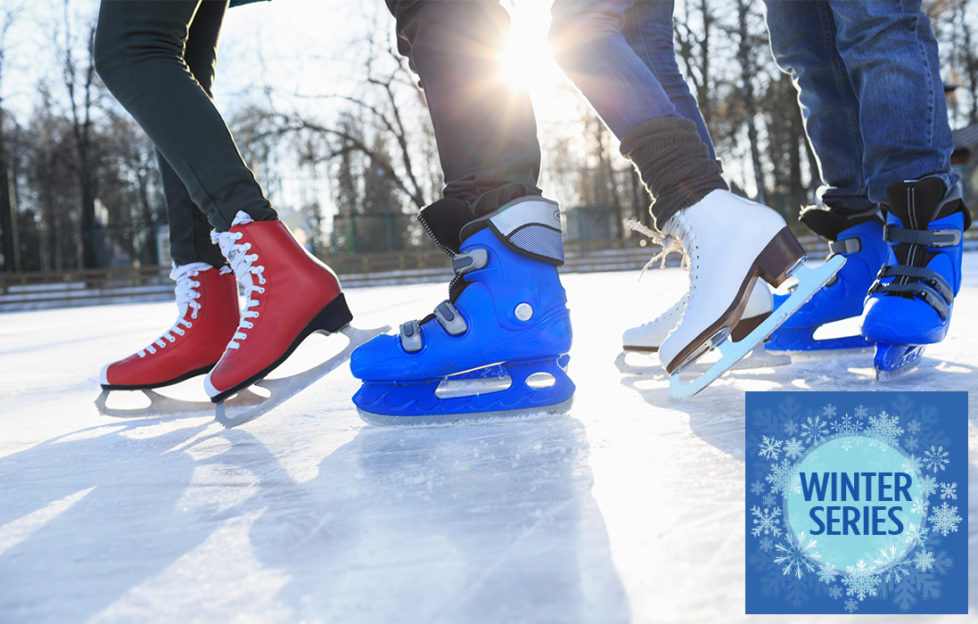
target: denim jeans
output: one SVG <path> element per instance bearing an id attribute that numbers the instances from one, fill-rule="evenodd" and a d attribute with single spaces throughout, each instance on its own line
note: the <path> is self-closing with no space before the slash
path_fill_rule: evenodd
<path id="1" fill-rule="evenodd" d="M 171 0 L 164 2 L 149 0 L 103 0 L 100 9 L 94 48 L 96 68 L 106 86 L 146 132 L 186 190 L 193 204 L 205 213 L 209 225 L 221 231 L 228 230 L 237 211 L 244 211 L 257 220 L 271 220 L 277 217 L 260 186 L 244 162 L 222 117 L 189 66 L 187 56 L 202 46 L 216 47 L 216 35 L 228 3 L 211 0 Z M 178 239 L 191 232 L 198 222 L 170 223 Z M 195 28 L 196 18 L 217 22 L 200 29 Z M 172 179 L 166 183 L 168 174 L 164 171 L 164 182 L 171 192 L 177 192 Z M 208 40 L 196 40 L 203 34 Z"/>
<path id="2" fill-rule="evenodd" d="M 444 197 L 462 201 L 471 212 L 457 219 L 462 223 L 489 213 L 517 197 L 542 194 L 537 185 L 541 158 L 533 110 L 528 94 L 515 92 L 500 78 L 498 56 L 509 28 L 509 16 L 497 1 L 385 0 L 395 18 L 399 51 L 408 58 L 411 68 L 419 75 L 431 117 L 445 181 Z"/>
<path id="3" fill-rule="evenodd" d="M 552 8 L 553 18 L 550 35 L 558 62 L 612 132 L 621 140 L 630 130 L 651 119 L 669 116 L 683 117 L 695 123 L 701 139 L 715 159 L 713 145 L 699 109 L 677 64 L 673 43 L 673 0 L 556 0 Z"/>
<path id="4" fill-rule="evenodd" d="M 950 172 L 950 157 L 953 147 L 941 77 L 937 45 L 920 0 L 808 0 L 764 0 L 772 51 L 779 66 L 794 78 L 808 137 L 818 160 L 823 185 L 819 194 L 826 207 L 842 215 L 860 212 L 886 199 L 886 187 L 891 183 L 937 176 L 952 190 L 958 177 Z"/>

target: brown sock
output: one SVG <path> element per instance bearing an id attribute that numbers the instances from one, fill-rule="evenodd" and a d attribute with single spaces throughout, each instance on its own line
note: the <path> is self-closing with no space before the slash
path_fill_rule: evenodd
<path id="1" fill-rule="evenodd" d="M 714 160 L 700 138 L 695 123 L 681 117 L 664 117 L 652 119 L 634 128 L 623 137 L 620 149 L 621 153 L 632 161 L 653 201 L 650 210 L 657 228 L 661 229 L 662 225 L 677 212 L 698 202 L 710 192 L 717 189 L 728 190 L 728 186 L 722 177 L 718 159 Z"/>

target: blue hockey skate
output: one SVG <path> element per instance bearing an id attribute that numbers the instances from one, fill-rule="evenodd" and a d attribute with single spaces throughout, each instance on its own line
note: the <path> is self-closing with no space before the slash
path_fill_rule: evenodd
<path id="1" fill-rule="evenodd" d="M 962 235 L 971 220 L 958 187 L 947 194 L 944 183 L 935 177 L 917 181 L 892 184 L 887 189 L 887 200 L 881 207 L 886 215 L 885 239 L 889 246 L 889 258 L 869 291 L 862 331 L 864 336 L 876 344 L 875 364 L 877 380 L 884 381 L 913 369 L 921 359 L 925 345 L 943 341 L 948 331 L 954 299 L 961 286 Z"/>
<path id="2" fill-rule="evenodd" d="M 801 220 L 816 233 L 829 240 L 830 258 L 839 254 L 847 260 L 835 277 L 771 335 L 765 346 L 769 352 L 806 351 L 870 348 L 873 344 L 860 334 L 848 336 L 819 339 L 814 338 L 816 330 L 826 324 L 862 315 L 866 294 L 887 258 L 887 247 L 883 239 L 883 225 L 875 211 L 848 217 L 836 215 L 826 209 L 813 207 L 802 212 Z M 773 296 L 775 309 L 791 295 L 777 295 Z"/>
<path id="3" fill-rule="evenodd" d="M 558 207 L 554 202 L 534 196 L 512 201 L 490 215 L 466 224 L 456 238 L 463 241 L 457 248 L 445 231 L 436 233 L 432 211 L 450 199 L 427 207 L 420 218 L 429 233 L 452 258 L 453 278 L 449 299 L 437 305 L 433 313 L 422 320 L 402 324 L 398 335 L 382 335 L 359 347 L 351 356 L 351 371 L 364 383 L 353 399 L 364 421 L 382 425 L 451 423 L 466 418 L 486 418 L 533 413 L 555 413 L 567 410 L 575 387 L 565 371 L 571 342 L 571 327 L 564 291 L 555 268 L 564 261 Z"/>

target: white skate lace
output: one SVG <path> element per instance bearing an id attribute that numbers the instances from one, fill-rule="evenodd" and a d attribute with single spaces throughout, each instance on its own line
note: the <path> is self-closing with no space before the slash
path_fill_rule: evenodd
<path id="1" fill-rule="evenodd" d="M 158 349 L 162 349 L 176 341 L 176 335 L 181 336 L 185 334 L 185 328 L 193 327 L 191 319 L 196 319 L 201 306 L 197 300 L 201 295 L 196 289 L 201 285 L 199 281 L 192 279 L 202 271 L 212 268 L 209 264 L 199 262 L 178 266 L 174 264 L 169 275 L 176 283 L 175 296 L 178 309 L 178 317 L 174 324 L 158 338 L 145 348 L 136 353 L 141 359 L 148 354 L 155 354 Z M 188 308 L 192 311 L 188 319 L 187 314 Z"/>
<path id="2" fill-rule="evenodd" d="M 688 270 L 690 260 L 681 240 L 674 236 L 667 234 L 661 234 L 634 220 L 630 220 L 626 224 L 628 228 L 645 236 L 651 240 L 652 244 L 660 247 L 659 252 L 653 255 L 643 267 L 639 276 L 639 281 L 649 269 L 658 261 L 658 268 L 665 268 L 668 256 L 674 253 L 681 254 L 681 266 L 684 270 Z"/>
<path id="3" fill-rule="evenodd" d="M 258 305 L 259 301 L 253 298 L 253 294 L 264 294 L 265 288 L 261 285 L 266 283 L 263 273 L 265 269 L 264 265 L 255 264 L 259 258 L 258 254 L 248 254 L 247 252 L 251 247 L 251 243 L 237 243 L 244 235 L 240 232 L 220 232 L 212 231 L 211 236 L 213 242 L 219 245 L 223 254 L 228 260 L 239 284 L 243 285 L 244 291 L 245 303 L 240 315 L 238 328 L 227 346 L 228 349 L 238 349 L 240 345 L 248 336 L 245 330 L 253 328 L 254 324 L 249 319 L 259 318 L 260 313 L 252 308 Z"/>

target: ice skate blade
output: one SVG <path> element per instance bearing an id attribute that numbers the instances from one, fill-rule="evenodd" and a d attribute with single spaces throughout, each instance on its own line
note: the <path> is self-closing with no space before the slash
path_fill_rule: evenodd
<path id="1" fill-rule="evenodd" d="M 876 381 L 883 383 L 897 379 L 918 368 L 926 345 L 887 345 L 879 344 L 874 359 L 874 367 L 876 371 Z"/>
<path id="2" fill-rule="evenodd" d="M 166 396 L 152 389 L 141 389 L 137 391 L 123 391 L 104 388 L 94 402 L 99 415 L 116 418 L 163 418 L 167 417 L 209 415 L 215 405 L 209 400 L 195 401 Z M 264 398 L 246 389 L 231 399 L 230 407 L 241 409 L 260 403 Z M 132 403 L 136 396 L 149 402 L 149 406 L 129 407 L 109 407 L 109 398 L 112 394 L 121 392 L 134 396 L 126 398 L 125 403 Z"/>
<path id="3" fill-rule="evenodd" d="M 358 408 L 359 415 L 366 423 L 377 426 L 394 427 L 419 427 L 450 426 L 460 424 L 476 424 L 527 419 L 562 415 L 570 411 L 573 403 L 573 397 L 560 403 L 544 407 L 479 412 L 452 414 L 430 414 L 410 417 L 379 414 L 374 413 Z"/>
<path id="4" fill-rule="evenodd" d="M 625 375 L 644 376 L 666 376 L 667 374 L 658 359 L 650 357 L 654 354 L 639 354 L 634 351 L 622 351 L 615 360 L 615 365 L 619 372 Z M 785 354 L 778 354 L 766 352 L 762 347 L 756 347 L 743 358 L 734 364 L 730 370 L 746 370 L 784 366 L 791 363 L 791 357 Z M 686 368 L 683 372 L 706 372 L 711 364 L 696 362 Z M 640 364 L 630 363 L 628 359 L 637 359 L 642 355 L 648 356 L 648 364 Z"/>
<path id="5" fill-rule="evenodd" d="M 670 395 L 677 399 L 687 399 L 695 395 L 729 369 L 781 325 L 839 271 L 845 261 L 844 256 L 836 255 L 817 268 L 798 265 L 794 273 L 798 280 L 798 284 L 794 292 L 761 323 L 742 340 L 734 342 L 728 338 L 716 347 L 721 353 L 721 358 L 704 372 L 687 383 L 680 378 L 681 370 L 674 371 L 670 379 Z"/>
<path id="6" fill-rule="evenodd" d="M 214 408 L 215 420 L 226 428 L 232 428 L 254 420 L 293 397 L 309 386 L 337 368 L 346 361 L 357 347 L 376 336 L 390 330 L 389 326 L 365 330 L 349 326 L 334 333 L 346 336 L 349 342 L 343 350 L 316 366 L 301 373 L 283 378 L 258 380 L 253 385 L 269 393 L 269 396 L 257 404 L 238 406 L 232 397 L 230 402 L 224 401 L 210 405 Z"/>
<path id="7" fill-rule="evenodd" d="M 447 424 L 460 421 L 484 418 L 486 414 L 515 413 L 550 413 L 573 396 L 575 386 L 564 370 L 569 360 L 567 355 L 538 359 L 494 364 L 435 379 L 405 381 L 365 380 L 353 399 L 364 420 L 373 424 L 391 425 L 420 424 Z"/>

